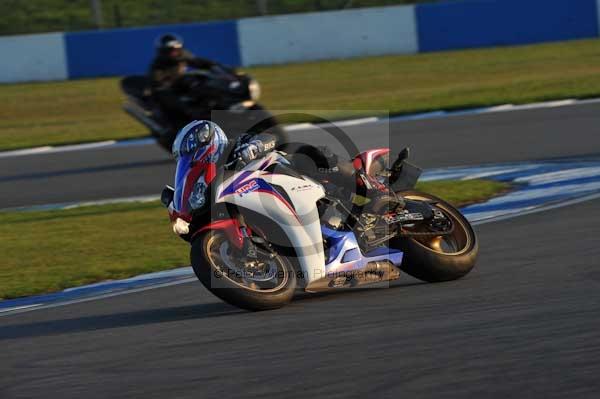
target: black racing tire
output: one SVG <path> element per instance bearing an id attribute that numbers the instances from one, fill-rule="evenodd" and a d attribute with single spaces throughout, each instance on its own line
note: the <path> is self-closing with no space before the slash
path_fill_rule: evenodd
<path id="1" fill-rule="evenodd" d="M 475 265 L 479 249 L 478 239 L 472 227 L 465 217 L 453 206 L 447 202 L 430 194 L 412 190 L 398 192 L 397 194 L 405 198 L 435 201 L 438 208 L 451 218 L 455 226 L 453 236 L 448 238 L 460 243 L 460 247 L 454 253 L 450 249 L 447 254 L 440 250 L 436 250 L 423 239 L 410 238 L 404 237 L 395 239 L 390 242 L 391 247 L 404 251 L 404 257 L 400 269 L 418 279 L 428 282 L 439 282 L 455 280 L 461 278 L 470 272 Z M 437 247 L 442 248 L 438 241 Z"/>
<path id="2" fill-rule="evenodd" d="M 192 244 L 190 256 L 193 269 L 197 277 L 206 288 L 217 297 L 230 304 L 240 308 L 252 311 L 258 311 L 271 310 L 283 307 L 292 300 L 297 284 L 297 277 L 291 262 L 285 257 L 277 254 L 275 260 L 282 268 L 282 276 L 286 273 L 287 277 L 281 285 L 265 292 L 244 287 L 228 277 L 217 266 L 209 254 L 211 246 L 216 235 L 225 235 L 220 231 L 208 231 L 197 237 Z"/>

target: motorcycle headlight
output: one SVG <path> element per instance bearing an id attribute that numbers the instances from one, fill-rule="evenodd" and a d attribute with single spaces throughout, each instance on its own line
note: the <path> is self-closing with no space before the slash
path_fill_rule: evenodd
<path id="1" fill-rule="evenodd" d="M 252 79 L 249 84 L 249 91 L 251 100 L 256 101 L 258 101 L 261 95 L 261 89 L 260 85 L 256 80 Z"/>
<path id="2" fill-rule="evenodd" d="M 195 184 L 189 199 L 189 203 L 192 209 L 196 210 L 202 208 L 206 203 L 206 192 L 207 186 L 204 179 L 204 176 L 201 176 Z"/>

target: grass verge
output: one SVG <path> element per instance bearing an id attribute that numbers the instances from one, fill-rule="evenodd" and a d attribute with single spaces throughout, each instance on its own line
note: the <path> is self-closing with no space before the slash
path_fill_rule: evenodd
<path id="1" fill-rule="evenodd" d="M 416 189 L 422 191 L 430 193 L 449 202 L 458 207 L 462 207 L 471 204 L 483 202 L 493 197 L 506 193 L 511 189 L 511 185 L 507 183 L 490 180 L 480 179 L 472 180 L 458 180 L 460 181 L 451 180 L 420 182 L 417 184 Z"/>
<path id="2" fill-rule="evenodd" d="M 509 103 L 523 103 L 571 97 L 591 97 L 600 95 L 600 44 L 597 39 L 547 44 L 401 56 L 391 56 L 252 68 L 247 69 L 263 84 L 264 104 L 274 110 L 329 110 L 322 115 L 332 118 L 363 116 L 367 113 L 381 113 L 384 109 L 394 114 L 443 109 L 453 109 Z M 139 137 L 148 133 L 121 110 L 122 97 L 119 91 L 117 78 L 44 83 L 0 85 L 0 150 L 46 145 Z"/>
<path id="3" fill-rule="evenodd" d="M 80 207 L 68 210 L 33 212 L 0 213 L 0 253 L 4 253 L 0 271 L 0 300 L 51 292 L 106 280 L 120 279 L 189 264 L 189 246 L 172 233 L 166 212 L 157 202 Z M 428 182 L 419 184 L 418 188 L 444 198 L 456 204 L 463 204 L 482 201 L 507 190 L 508 184 L 483 180 Z"/>

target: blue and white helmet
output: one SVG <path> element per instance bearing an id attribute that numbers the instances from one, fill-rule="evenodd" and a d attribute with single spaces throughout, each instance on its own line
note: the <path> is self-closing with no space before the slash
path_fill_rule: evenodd
<path id="1" fill-rule="evenodd" d="M 220 157 L 227 146 L 229 141 L 225 133 L 216 123 L 205 120 L 195 120 L 181 129 L 177 135 L 172 147 L 172 153 L 176 160 L 183 156 L 191 156 L 194 161 L 204 154 L 204 151 L 197 151 L 202 148 L 212 148 L 209 162 L 215 162 Z"/>

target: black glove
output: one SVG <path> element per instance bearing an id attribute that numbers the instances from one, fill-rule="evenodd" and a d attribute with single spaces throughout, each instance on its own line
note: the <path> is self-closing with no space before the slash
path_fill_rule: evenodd
<path id="1" fill-rule="evenodd" d="M 234 153 L 235 158 L 242 160 L 246 164 L 258 158 L 263 154 L 264 150 L 264 143 L 260 140 L 253 140 L 244 144 L 243 144 L 236 149 Z"/>

